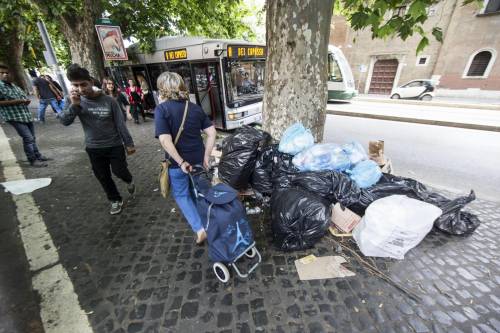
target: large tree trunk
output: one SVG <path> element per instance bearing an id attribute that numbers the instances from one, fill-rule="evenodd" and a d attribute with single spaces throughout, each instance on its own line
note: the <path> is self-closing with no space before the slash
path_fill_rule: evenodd
<path id="1" fill-rule="evenodd" d="M 11 79 L 14 83 L 26 91 L 28 90 L 25 78 L 24 68 L 22 62 L 24 43 L 24 33 L 25 27 L 19 15 L 15 15 L 11 18 L 17 22 L 11 26 L 12 28 L 5 32 L 0 39 L 0 47 L 2 50 L 3 59 L 2 60 L 9 68 Z"/>
<path id="2" fill-rule="evenodd" d="M 72 62 L 80 65 L 88 70 L 92 76 L 100 80 L 105 76 L 102 52 L 95 28 L 95 20 L 101 17 L 102 9 L 100 1 L 90 0 L 84 0 L 84 11 L 76 13 L 69 13 L 61 15 L 61 27 L 64 35 L 68 41 L 72 58 Z"/>
<path id="3" fill-rule="evenodd" d="M 333 7 L 333 0 L 299 0 L 295 1 L 281 0 L 268 0 L 266 6 L 267 13 L 266 30 L 266 36 L 268 57 L 267 59 L 263 117 L 264 129 L 270 132 L 278 140 L 287 126 L 300 121 L 305 127 L 310 128 L 318 143 L 322 140 L 326 115 L 327 91 L 327 55 L 330 25 Z"/>

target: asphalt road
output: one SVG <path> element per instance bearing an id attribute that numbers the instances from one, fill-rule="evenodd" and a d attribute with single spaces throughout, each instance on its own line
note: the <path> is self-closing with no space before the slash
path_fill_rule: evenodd
<path id="1" fill-rule="evenodd" d="M 329 103 L 326 109 L 334 111 L 349 112 L 380 116 L 398 117 L 437 121 L 461 124 L 469 124 L 500 127 L 500 108 L 497 110 L 488 110 L 437 106 L 425 105 L 424 103 L 415 105 L 411 104 L 387 103 L 372 101 L 360 101 L 354 100 L 350 103 Z"/>
<path id="2" fill-rule="evenodd" d="M 500 202 L 500 133 L 467 129 L 369 119 L 357 118 L 345 116 L 328 115 L 325 127 L 324 141 L 342 143 L 354 140 L 361 142 L 366 149 L 370 140 L 384 140 L 386 153 L 392 160 L 396 174 L 417 179 L 425 184 L 447 189 L 454 192 L 466 193 L 471 189 L 475 190 L 479 198 Z"/>

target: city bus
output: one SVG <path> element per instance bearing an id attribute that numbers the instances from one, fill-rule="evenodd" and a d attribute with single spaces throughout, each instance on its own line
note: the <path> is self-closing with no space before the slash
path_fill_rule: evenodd
<path id="1" fill-rule="evenodd" d="M 209 39 L 197 37 L 164 37 L 156 40 L 154 53 L 149 54 L 140 52 L 136 44 L 128 48 L 129 61 L 121 62 L 119 66 L 107 64 L 106 68 L 108 73 L 120 86 L 125 87 L 128 79 L 133 79 L 137 82 L 146 81 L 155 97 L 158 104 L 157 79 L 160 74 L 166 71 L 176 72 L 182 76 L 190 92 L 190 100 L 201 106 L 217 128 L 229 130 L 237 128 L 247 124 L 260 123 L 262 118 L 262 102 L 264 89 L 266 50 L 265 44 L 252 44 L 244 41 Z"/>
<path id="2" fill-rule="evenodd" d="M 349 100 L 356 96 L 357 94 L 355 87 L 353 75 L 349 64 L 342 51 L 338 48 L 330 44 L 328 47 L 328 100 Z"/>

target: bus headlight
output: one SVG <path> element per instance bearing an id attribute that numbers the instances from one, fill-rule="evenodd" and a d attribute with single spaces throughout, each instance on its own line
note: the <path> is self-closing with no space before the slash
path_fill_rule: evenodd
<path id="1" fill-rule="evenodd" d="M 228 119 L 231 120 L 236 120 L 241 118 L 244 117 L 245 113 L 246 112 L 243 112 L 239 113 L 234 113 L 228 114 Z"/>

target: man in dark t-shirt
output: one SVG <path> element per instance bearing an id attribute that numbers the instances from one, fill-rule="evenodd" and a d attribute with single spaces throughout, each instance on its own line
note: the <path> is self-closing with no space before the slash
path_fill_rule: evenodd
<path id="1" fill-rule="evenodd" d="M 45 123 L 45 111 L 49 103 L 59 116 L 62 110 L 57 100 L 57 92 L 56 88 L 52 86 L 45 78 L 41 77 L 37 77 L 33 82 L 35 93 L 39 100 L 38 121 Z"/>

